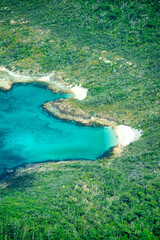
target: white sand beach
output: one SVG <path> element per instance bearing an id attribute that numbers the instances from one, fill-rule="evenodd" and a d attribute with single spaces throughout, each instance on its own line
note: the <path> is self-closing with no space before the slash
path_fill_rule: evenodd
<path id="1" fill-rule="evenodd" d="M 132 142 L 139 139 L 139 138 L 142 134 L 142 131 L 140 130 L 135 129 L 130 127 L 131 126 L 121 125 L 120 125 L 115 127 L 115 131 L 118 138 L 118 144 L 122 145 L 123 146 L 129 145 Z"/>
<path id="2" fill-rule="evenodd" d="M 79 100 L 82 100 L 86 98 L 88 90 L 87 88 L 81 87 L 81 83 L 79 86 L 77 85 L 76 84 L 73 88 L 72 85 L 70 86 L 69 87 L 73 93 L 75 98 Z"/>

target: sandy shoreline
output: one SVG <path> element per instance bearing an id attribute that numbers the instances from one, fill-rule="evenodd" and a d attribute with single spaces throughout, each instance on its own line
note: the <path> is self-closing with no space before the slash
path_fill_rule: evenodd
<path id="1" fill-rule="evenodd" d="M 74 98 L 79 99 L 77 100 L 82 100 L 86 98 L 87 96 L 88 89 L 83 87 L 81 87 L 81 83 L 78 87 L 78 85 L 72 86 L 72 85 L 68 87 L 71 89 L 71 90 L 74 96 Z"/>
<path id="2" fill-rule="evenodd" d="M 2 66 L 0 66 L 0 88 L 4 90 L 9 90 L 12 86 L 12 84 L 17 83 L 22 83 L 43 82 L 47 84 L 48 84 L 48 88 L 55 92 L 68 93 L 73 94 L 74 99 L 82 100 L 86 98 L 87 96 L 88 88 L 83 88 L 80 84 L 79 86 L 77 85 L 73 86 L 73 85 L 68 86 L 63 83 L 64 82 L 54 80 L 55 71 L 45 76 L 39 76 L 41 77 L 34 76 L 30 76 L 22 75 L 18 73 L 15 73 L 9 70 Z M 142 131 L 140 131 L 129 126 L 123 125 L 117 125 L 115 121 L 111 121 L 105 118 L 91 117 L 86 117 L 87 114 L 82 110 L 72 109 L 71 110 L 69 106 L 69 109 L 67 113 L 63 113 L 61 110 L 61 114 L 57 115 L 58 117 L 69 120 L 70 121 L 74 120 L 83 124 L 89 124 L 91 125 L 95 123 L 106 126 L 112 126 L 115 131 L 118 141 L 118 146 L 123 147 L 127 146 L 128 145 L 132 142 L 139 139 L 139 138 L 142 134 Z M 44 107 L 54 115 L 56 115 L 53 113 L 57 111 L 52 111 L 53 107 L 50 103 Z M 71 112 L 75 112 L 75 114 L 77 110 L 78 112 L 78 118 L 72 114 L 71 113 Z M 60 103 L 63 104 L 63 101 Z M 65 109 L 64 107 L 63 112 Z"/>
<path id="3" fill-rule="evenodd" d="M 123 125 L 118 125 L 120 126 L 116 126 L 114 129 L 116 133 L 118 140 L 118 144 L 122 145 L 123 147 L 129 145 L 130 143 L 135 141 L 139 139 L 142 134 L 142 131 L 140 130 L 135 129 L 129 126 Z"/>

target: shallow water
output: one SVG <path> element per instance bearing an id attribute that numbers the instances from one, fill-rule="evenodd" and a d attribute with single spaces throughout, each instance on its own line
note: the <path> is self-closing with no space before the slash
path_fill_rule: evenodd
<path id="1" fill-rule="evenodd" d="M 42 105 L 47 101 L 55 100 L 61 98 L 69 97 L 67 95 L 53 94 L 51 91 L 33 84 L 22 84 L 20 85 L 16 85 L 9 91 L 0 91 L 0 175 L 7 169 L 19 166 L 23 164 L 53 160 L 76 160 L 80 159 L 95 160 L 116 144 L 116 138 L 113 130 L 109 126 L 108 128 L 104 127 L 99 128 L 97 127 L 89 127 L 61 120 L 53 117 L 42 109 Z"/>

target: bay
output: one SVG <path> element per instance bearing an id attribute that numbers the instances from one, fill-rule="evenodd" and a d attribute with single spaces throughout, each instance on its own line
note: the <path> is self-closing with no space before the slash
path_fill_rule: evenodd
<path id="1" fill-rule="evenodd" d="M 62 98 L 67 98 L 71 96 L 67 95 L 56 94 L 42 86 L 35 84 L 15 84 L 10 91 L 0 91 L 0 174 L 4 173 L 8 169 L 20 166 L 24 164 L 48 161 L 77 160 L 95 160 L 108 151 L 117 144 L 115 133 L 111 127 L 90 127 L 70 122 L 55 118 L 42 109 L 45 102 L 52 101 Z"/>

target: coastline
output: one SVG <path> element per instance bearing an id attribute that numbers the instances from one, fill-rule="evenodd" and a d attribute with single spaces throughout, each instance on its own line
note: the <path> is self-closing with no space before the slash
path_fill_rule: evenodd
<path id="1" fill-rule="evenodd" d="M 130 144 L 130 143 L 135 141 L 139 139 L 139 137 L 144 133 L 140 130 L 138 130 L 129 126 L 123 125 L 119 125 L 114 128 L 117 136 L 118 138 L 119 144 L 120 144 L 124 147 Z"/>
<path id="2" fill-rule="evenodd" d="M 68 86 L 63 82 L 60 80 L 54 79 L 55 72 L 54 71 L 49 74 L 45 76 L 37 76 L 25 75 L 17 73 L 15 73 L 9 70 L 2 66 L 0 66 L 0 76 L 1 74 L 0 83 L 0 88 L 3 90 L 10 90 L 13 84 L 18 83 L 32 83 L 36 82 L 45 83 L 48 85 L 48 89 L 50 89 L 55 93 L 62 92 L 60 93 L 66 94 L 64 93 L 72 94 L 72 91 L 69 86 Z"/>
<path id="3" fill-rule="evenodd" d="M 43 104 L 44 109 L 51 113 L 53 116 L 69 121 L 75 121 L 75 122 L 89 126 L 95 126 L 93 125 L 102 126 L 109 126 L 114 127 L 118 124 L 115 121 L 110 119 L 99 117 L 90 116 L 89 113 L 86 112 L 79 107 L 75 108 L 73 108 L 69 100 L 70 99 L 58 99 L 58 100 L 45 103 Z"/>
<path id="4" fill-rule="evenodd" d="M 115 147 L 113 152 L 115 156 L 120 155 L 124 147 L 128 145 L 132 142 L 138 140 L 141 135 L 142 135 L 142 131 L 133 128 L 129 126 L 124 125 L 120 125 L 114 120 L 110 119 L 106 116 L 102 117 L 92 116 L 85 112 L 77 106 L 77 108 L 73 108 L 68 100 L 69 99 L 60 99 L 53 102 L 48 102 L 43 105 L 45 110 L 50 112 L 53 116 L 70 121 L 74 121 L 78 123 L 90 126 L 98 125 L 99 126 L 111 126 L 115 131 L 116 136 L 119 144 Z M 59 92 L 63 94 L 72 94 L 74 99 L 82 100 L 87 97 L 88 88 L 84 88 L 80 85 L 74 85 L 76 86 L 71 85 L 69 86 L 65 83 L 60 80 L 58 81 L 54 79 L 55 71 L 45 76 L 36 76 L 22 75 L 18 73 L 15 73 L 9 70 L 2 66 L 0 66 L 0 72 L 1 76 L 0 81 L 0 88 L 3 90 L 7 90 L 11 89 L 12 85 L 15 83 L 30 83 L 39 82 L 48 84 L 48 89 L 51 89 L 55 93 Z"/>
<path id="5" fill-rule="evenodd" d="M 113 120 L 110 120 L 106 118 L 98 117 L 91 116 L 78 107 L 79 108 L 73 109 L 68 100 L 69 99 L 60 99 L 52 102 L 48 102 L 43 105 L 44 109 L 51 113 L 53 116 L 69 121 L 74 121 L 78 123 L 90 126 L 98 125 L 99 126 L 108 126 L 112 127 L 115 132 L 115 134 L 117 138 L 117 146 L 114 147 L 114 151 L 113 152 L 115 156 L 116 156 L 120 155 L 123 150 L 123 148 L 130 144 L 130 143 L 135 141 L 139 139 L 139 138 L 142 134 L 142 130 L 138 130 L 126 125 L 117 125 L 117 122 Z"/>

